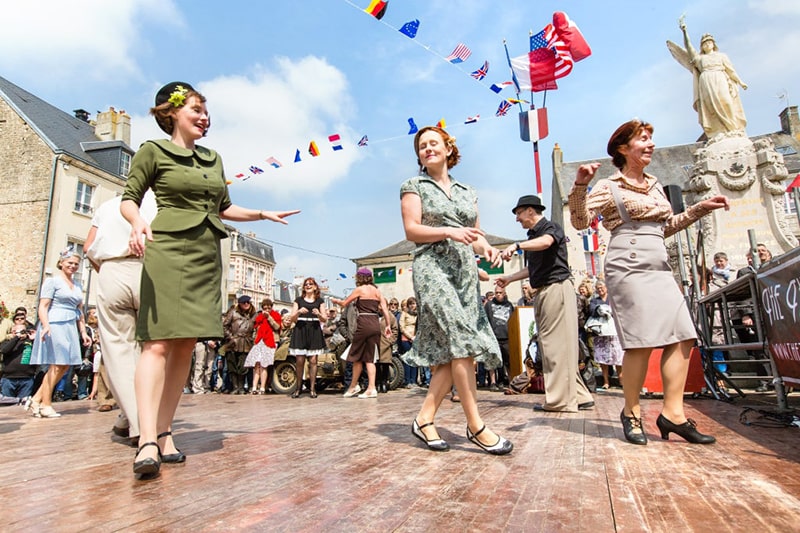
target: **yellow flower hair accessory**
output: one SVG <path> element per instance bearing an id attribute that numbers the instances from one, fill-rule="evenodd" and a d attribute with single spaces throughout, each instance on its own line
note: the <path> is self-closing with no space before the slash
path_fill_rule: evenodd
<path id="1" fill-rule="evenodd" d="M 170 95 L 167 101 L 175 107 L 179 107 L 184 105 L 186 97 L 188 93 L 188 89 L 181 85 L 177 85 L 174 91 Z"/>

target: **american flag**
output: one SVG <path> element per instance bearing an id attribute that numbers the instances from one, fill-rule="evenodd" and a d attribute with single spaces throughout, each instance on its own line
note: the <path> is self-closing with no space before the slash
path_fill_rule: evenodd
<path id="1" fill-rule="evenodd" d="M 254 165 L 249 167 L 249 171 L 253 174 L 260 174 L 264 172 L 263 169 L 260 168 Z"/>
<path id="2" fill-rule="evenodd" d="M 557 79 L 565 76 L 570 73 L 573 67 L 574 63 L 568 47 L 559 37 L 553 24 L 548 24 L 542 31 L 530 37 L 530 49 L 532 53 L 540 49 L 544 53 L 555 54 L 555 60 L 554 77 Z M 543 58 L 549 56 L 543 55 Z"/>
<path id="3" fill-rule="evenodd" d="M 507 115 L 508 112 L 512 105 L 511 103 L 505 100 L 500 103 L 500 104 L 496 112 L 496 116 L 503 116 Z"/>
<path id="4" fill-rule="evenodd" d="M 488 73 L 489 69 L 489 65 L 488 61 L 485 61 L 482 67 L 475 71 L 471 73 L 472 77 L 479 81 L 484 79 Z"/>
<path id="5" fill-rule="evenodd" d="M 470 57 L 471 53 L 470 49 L 465 45 L 460 42 L 449 56 L 447 56 L 446 60 L 454 64 L 459 63 L 464 61 Z"/>

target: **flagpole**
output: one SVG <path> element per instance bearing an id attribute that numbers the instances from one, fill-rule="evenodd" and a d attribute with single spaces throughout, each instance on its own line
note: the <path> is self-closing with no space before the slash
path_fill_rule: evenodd
<path id="1" fill-rule="evenodd" d="M 542 190 L 541 179 L 541 174 L 539 158 L 538 140 L 533 142 L 533 151 L 537 194 L 541 194 Z M 515 83 L 515 90 L 518 102 L 517 102 L 521 113 L 525 111 L 521 103 L 519 86 L 515 76 L 511 62 L 506 40 L 504 38 L 503 42 L 507 60 L 510 69 L 512 73 L 512 78 Z M 535 109 L 533 102 L 533 98 L 531 96 L 531 109 Z"/>

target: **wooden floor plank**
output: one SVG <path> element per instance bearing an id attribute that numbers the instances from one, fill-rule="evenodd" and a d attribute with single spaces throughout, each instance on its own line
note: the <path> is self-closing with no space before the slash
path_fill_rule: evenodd
<path id="1" fill-rule="evenodd" d="M 462 406 L 445 400 L 436 425 L 453 449 L 445 453 L 430 452 L 410 433 L 410 425 L 425 393 L 424 389 L 397 390 L 373 400 L 346 399 L 327 391 L 319 397 L 184 395 L 174 429 L 176 443 L 189 457 L 184 465 L 164 465 L 159 479 L 137 482 L 131 472 L 134 450 L 110 434 L 117 412 L 98 413 L 94 402 L 80 401 L 55 404 L 63 416 L 54 420 L 34 419 L 17 407 L 0 407 L 0 444 L 4 451 L 0 479 L 4 492 L 0 531 L 351 531 L 590 531 L 594 533 L 654 531 L 790 531 L 800 523 L 800 451 L 797 428 L 767 428 L 744 425 L 738 420 L 745 406 L 772 409 L 775 396 L 753 395 L 735 405 L 706 399 L 687 399 L 687 411 L 701 429 L 718 437 L 717 445 L 693 446 L 674 436 L 663 442 L 654 423 L 660 408 L 659 398 L 642 400 L 648 446 L 634 446 L 624 442 L 618 416 L 623 401 L 619 389 L 596 395 L 596 409 L 575 414 L 539 413 L 531 408 L 542 396 L 508 396 L 480 390 L 480 407 L 486 423 L 516 444 L 509 457 L 488 456 L 466 440 Z M 789 403 L 800 405 L 800 396 L 792 395 Z"/>

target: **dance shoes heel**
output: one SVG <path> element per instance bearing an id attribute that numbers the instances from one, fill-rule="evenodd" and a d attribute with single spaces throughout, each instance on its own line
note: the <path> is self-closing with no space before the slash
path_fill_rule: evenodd
<path id="1" fill-rule="evenodd" d="M 642 419 L 638 418 L 634 415 L 626 416 L 623 409 L 620 414 L 620 419 L 622 423 L 624 435 L 628 442 L 639 445 L 647 445 L 647 438 L 643 428 Z"/>
<path id="2" fill-rule="evenodd" d="M 428 448 L 435 451 L 445 451 L 449 450 L 449 446 L 446 441 L 440 438 L 438 439 L 427 439 L 421 430 L 426 427 L 434 425 L 432 421 L 421 426 L 418 423 L 416 419 L 412 422 L 412 434 L 425 443 Z"/>
<path id="3" fill-rule="evenodd" d="M 363 399 L 374 399 L 378 397 L 378 393 L 377 390 L 373 390 L 372 392 L 366 391 L 363 393 L 358 395 L 358 398 Z"/>
<path id="4" fill-rule="evenodd" d="M 513 444 L 505 438 L 498 436 L 498 440 L 493 446 L 488 446 L 479 441 L 476 437 L 486 429 L 485 424 L 480 430 L 473 434 L 467 426 L 466 435 L 468 439 L 486 452 L 493 455 L 504 455 L 510 453 L 513 449 Z"/>
<path id="5" fill-rule="evenodd" d="M 161 460 L 161 454 L 159 446 L 156 442 L 147 442 L 138 448 L 137 455 L 145 448 L 149 446 L 157 447 L 158 452 L 156 460 L 148 457 L 139 461 L 135 461 L 133 467 L 133 471 L 141 479 L 151 479 L 157 476 L 160 470 Z"/>
<path id="6" fill-rule="evenodd" d="M 674 433 L 691 443 L 704 444 L 710 444 L 716 442 L 715 437 L 699 433 L 696 429 L 696 422 L 690 418 L 685 423 L 678 425 L 670 421 L 661 414 L 657 419 L 656 424 L 660 431 L 662 440 L 669 440 L 669 433 Z"/>
<path id="7" fill-rule="evenodd" d="M 57 418 L 63 416 L 54 410 L 52 406 L 46 406 L 37 409 L 34 413 L 34 417 L 45 418 Z"/>
<path id="8" fill-rule="evenodd" d="M 186 461 L 186 455 L 176 448 L 176 453 L 170 454 L 160 454 L 161 460 L 164 463 L 175 464 L 182 463 Z M 163 438 L 172 436 L 172 432 L 165 432 L 158 435 L 159 440 Z"/>

